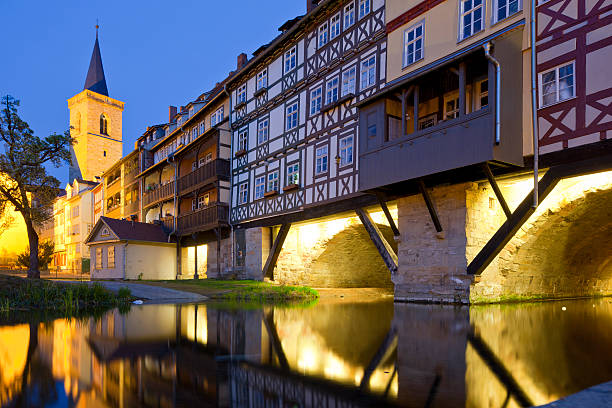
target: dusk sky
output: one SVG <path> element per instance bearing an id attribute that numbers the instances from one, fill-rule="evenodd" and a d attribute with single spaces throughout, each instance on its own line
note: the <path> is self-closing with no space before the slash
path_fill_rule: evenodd
<path id="1" fill-rule="evenodd" d="M 291 18 L 305 13 L 306 0 L 269 0 L 265 1 L 241 0 L 230 2 L 184 0 L 175 2 L 154 0 L 148 1 L 113 0 L 99 1 L 44 1 L 0 0 L 0 36 L 3 40 L 0 61 L 0 96 L 9 94 L 21 101 L 20 115 L 39 136 L 66 131 L 70 123 L 67 100 L 83 89 L 95 38 L 96 18 L 100 25 L 99 38 L 103 64 L 110 97 L 126 102 L 123 117 L 123 155 L 129 153 L 146 126 L 167 121 L 169 105 L 184 105 L 225 78 L 230 71 L 235 69 L 237 55 L 244 51 L 251 59 L 252 52 L 278 35 L 278 27 Z M 68 179 L 68 167 L 50 170 L 64 186 Z"/>

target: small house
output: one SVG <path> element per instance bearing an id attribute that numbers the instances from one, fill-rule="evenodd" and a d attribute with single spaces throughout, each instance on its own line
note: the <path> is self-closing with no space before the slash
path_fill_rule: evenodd
<path id="1" fill-rule="evenodd" d="M 102 216 L 95 225 L 85 242 L 89 246 L 91 259 L 90 269 L 91 279 L 160 280 L 175 279 L 177 271 L 176 252 L 176 243 L 168 242 L 168 236 L 161 225 L 109 218 Z"/>

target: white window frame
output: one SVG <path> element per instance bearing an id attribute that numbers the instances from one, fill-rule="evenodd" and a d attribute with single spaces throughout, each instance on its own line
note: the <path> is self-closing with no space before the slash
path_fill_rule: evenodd
<path id="1" fill-rule="evenodd" d="M 266 185 L 266 175 L 263 175 L 255 177 L 255 184 L 254 199 L 260 199 L 264 197 Z"/>
<path id="2" fill-rule="evenodd" d="M 427 115 L 418 119 L 418 130 L 422 130 L 433 127 L 437 125 L 437 116 L 436 112 L 431 114 Z M 423 125 L 427 123 L 431 123 L 431 125 L 427 126 Z"/>
<path id="3" fill-rule="evenodd" d="M 486 8 L 485 0 L 459 0 L 459 34 L 458 38 L 460 42 L 461 41 L 474 35 L 484 30 L 484 24 L 486 13 Z M 479 9 L 481 10 L 480 23 L 480 27 L 478 30 L 474 30 L 474 13 Z M 465 35 L 464 17 L 470 14 L 470 33 Z M 472 6 L 467 12 L 465 9 L 465 4 L 467 1 L 471 2 Z M 474 1 L 478 1 L 481 3 L 477 6 L 474 6 Z"/>
<path id="4" fill-rule="evenodd" d="M 488 86 L 488 78 L 486 78 L 476 82 L 476 87 L 475 98 L 476 96 L 475 105 L 475 109 L 473 110 L 479 110 L 484 108 L 488 106 L 489 105 L 488 101 L 489 97 Z M 487 97 L 487 104 L 482 105 L 482 101 L 483 97 Z M 483 92 L 482 87 L 484 83 L 487 83 L 487 89 Z"/>
<path id="5" fill-rule="evenodd" d="M 197 209 L 201 209 L 204 208 L 209 205 L 210 201 L 210 193 L 205 193 L 205 194 L 198 196 L 197 207 Z"/>
<path id="6" fill-rule="evenodd" d="M 248 150 L 248 130 L 243 130 L 238 133 L 238 150 Z"/>
<path id="7" fill-rule="evenodd" d="M 296 68 L 297 62 L 297 46 L 295 46 L 285 52 L 284 55 L 284 74 L 286 74 L 290 72 Z"/>
<path id="8" fill-rule="evenodd" d="M 279 190 L 279 170 L 275 170 L 270 172 L 267 174 L 267 191 L 270 192 L 274 191 L 278 192 Z"/>
<path id="9" fill-rule="evenodd" d="M 575 78 L 576 74 L 575 67 L 575 60 L 570 62 L 567 62 L 545 71 L 538 74 L 538 80 L 539 102 L 540 108 L 553 105 L 560 102 L 571 99 L 576 97 L 576 82 Z M 567 68 L 565 67 L 572 66 L 572 72 L 571 79 L 572 77 L 571 95 L 561 99 L 561 94 L 559 72 L 562 68 Z M 544 101 L 544 76 L 553 71 L 555 75 L 554 82 L 554 88 L 555 100 L 546 104 Z"/>
<path id="10" fill-rule="evenodd" d="M 406 67 L 419 61 L 424 58 L 424 21 L 421 21 L 404 31 L 403 40 L 404 47 L 403 48 L 403 67 Z M 408 50 L 412 44 L 412 53 Z M 413 38 L 409 39 L 411 33 L 413 34 Z M 420 27 L 420 36 L 418 33 Z"/>
<path id="11" fill-rule="evenodd" d="M 269 119 L 267 118 L 262 120 L 258 123 L 257 138 L 258 145 L 260 145 L 268 141 L 269 135 Z"/>
<path id="12" fill-rule="evenodd" d="M 371 0 L 359 0 L 359 19 L 361 19 L 368 15 L 371 11 Z"/>
<path id="13" fill-rule="evenodd" d="M 286 131 L 294 129 L 298 127 L 299 123 L 299 107 L 297 101 L 286 106 L 285 111 L 285 129 Z"/>
<path id="14" fill-rule="evenodd" d="M 222 106 L 216 110 L 211 116 L 211 127 L 213 127 L 223 121 L 224 115 L 224 106 Z"/>
<path id="15" fill-rule="evenodd" d="M 287 185 L 296 184 L 294 185 L 299 185 L 299 163 L 295 163 L 287 165 Z"/>
<path id="16" fill-rule="evenodd" d="M 443 120 L 451 120 L 459 117 L 459 94 L 457 90 L 456 92 L 452 92 L 445 95 L 443 99 L 444 103 L 443 108 Z M 453 109 L 448 109 L 448 103 L 450 102 L 454 105 Z"/>
<path id="17" fill-rule="evenodd" d="M 339 147 L 340 167 L 342 167 L 353 164 L 354 146 L 354 136 L 350 135 L 339 140 Z"/>
<path id="18" fill-rule="evenodd" d="M 238 204 L 243 205 L 241 204 L 246 204 L 248 201 L 248 182 L 244 182 L 240 184 L 239 183 L 238 194 Z"/>
<path id="19" fill-rule="evenodd" d="M 330 22 L 330 28 L 329 37 L 330 41 L 339 36 L 341 32 L 341 16 L 339 11 L 338 13 L 331 17 Z"/>
<path id="20" fill-rule="evenodd" d="M 322 86 L 318 86 L 317 88 L 311 91 L 310 96 L 310 115 L 312 116 L 320 112 L 322 107 Z"/>
<path id="21" fill-rule="evenodd" d="M 346 5 L 343 12 L 344 14 L 344 28 L 345 30 L 355 24 L 355 5 L 354 1 L 352 1 Z"/>
<path id="22" fill-rule="evenodd" d="M 191 204 L 191 211 L 195 211 L 197 208 L 197 201 L 194 197 L 194 199 L 192 199 Z"/>
<path id="23" fill-rule="evenodd" d="M 326 105 L 328 105 L 337 101 L 339 97 L 339 80 L 338 76 L 336 76 L 327 81 L 326 86 Z"/>
<path id="24" fill-rule="evenodd" d="M 493 8 L 492 17 L 492 23 L 494 24 L 498 22 L 506 19 L 515 15 L 521 11 L 523 6 L 522 0 L 492 0 L 492 10 Z M 506 13 L 504 17 L 499 18 L 499 13 L 501 9 L 500 4 L 501 1 L 505 2 L 503 8 Z M 510 3 L 517 3 L 517 8 L 514 12 L 510 12 Z"/>
<path id="25" fill-rule="evenodd" d="M 326 45 L 329 41 L 329 25 L 327 21 L 326 20 L 318 29 L 318 47 L 320 48 Z"/>
<path id="26" fill-rule="evenodd" d="M 315 175 L 323 174 L 328 172 L 329 166 L 329 146 L 327 145 L 316 148 L 315 153 L 316 160 L 315 165 Z"/>
<path id="27" fill-rule="evenodd" d="M 242 103 L 246 103 L 247 99 L 247 84 L 245 83 L 239 87 L 237 91 L 237 95 L 236 104 L 238 105 Z"/>
<path id="28" fill-rule="evenodd" d="M 342 97 L 346 96 L 349 94 L 355 94 L 356 90 L 356 66 L 354 65 L 342 73 L 342 89 L 341 93 Z"/>
<path id="29" fill-rule="evenodd" d="M 376 84 L 376 78 L 377 72 L 376 65 L 376 55 L 373 55 L 361 61 L 361 68 L 360 89 L 363 90 L 373 86 Z M 371 77 L 373 72 L 373 78 Z"/>
<path id="30" fill-rule="evenodd" d="M 256 83 L 256 90 L 267 88 L 267 81 L 268 77 L 267 72 L 267 68 L 257 74 Z"/>

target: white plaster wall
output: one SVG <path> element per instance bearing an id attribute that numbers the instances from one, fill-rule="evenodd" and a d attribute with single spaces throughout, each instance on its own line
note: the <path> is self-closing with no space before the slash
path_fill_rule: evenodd
<path id="1" fill-rule="evenodd" d="M 176 278 L 176 249 L 175 244 L 162 245 L 156 244 L 140 244 L 130 243 L 127 249 L 126 270 L 125 279 L 137 279 L 142 272 L 142 279 L 157 280 L 168 280 Z"/>

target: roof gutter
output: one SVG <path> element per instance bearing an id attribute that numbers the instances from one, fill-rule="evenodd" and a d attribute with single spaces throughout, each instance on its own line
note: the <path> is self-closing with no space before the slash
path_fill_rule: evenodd
<path id="1" fill-rule="evenodd" d="M 177 203 L 178 181 L 178 177 L 177 166 L 175 158 L 173 153 L 166 158 L 166 162 L 169 164 L 172 162 L 174 169 L 174 184 L 173 207 L 173 229 L 168 236 L 168 243 L 170 243 L 172 235 L 176 236 L 177 230 Z"/>

